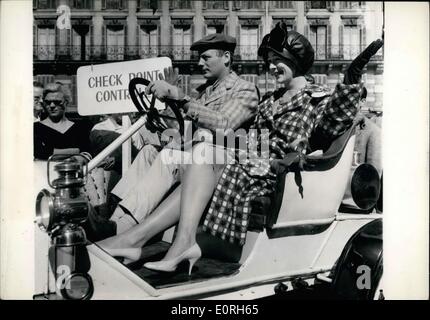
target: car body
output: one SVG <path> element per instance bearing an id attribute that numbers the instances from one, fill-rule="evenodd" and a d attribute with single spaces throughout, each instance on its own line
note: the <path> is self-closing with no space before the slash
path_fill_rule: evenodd
<path id="1" fill-rule="evenodd" d="M 350 178 L 355 138 L 354 133 L 355 127 L 351 128 L 321 153 L 307 156 L 307 162 L 314 165 L 302 171 L 286 171 L 279 180 L 279 195 L 276 210 L 269 204 L 260 206 L 252 216 L 245 246 L 237 251 L 236 258 L 225 261 L 219 256 L 237 250 L 225 244 L 202 246 L 203 258 L 196 263 L 197 270 L 189 276 L 181 268 L 173 274 L 159 274 L 146 270 L 142 266 L 144 262 L 153 260 L 165 251 L 173 240 L 175 226 L 165 231 L 161 240 L 148 246 L 143 252 L 155 252 L 132 266 L 123 264 L 94 243 L 87 246 L 90 267 L 88 273 L 92 280 L 93 289 L 91 295 L 84 298 L 101 299 L 255 299 L 272 295 L 277 292 L 295 290 L 301 286 L 310 286 L 324 281 L 343 294 L 338 297 L 350 299 L 368 299 L 370 292 L 375 296 L 382 270 L 382 260 L 362 259 L 363 263 L 367 261 L 372 264 L 367 270 L 378 273 L 372 277 L 371 290 L 363 295 L 352 279 L 357 280 L 363 268 L 361 264 L 355 266 L 356 270 L 348 269 L 350 275 L 354 273 L 358 276 L 347 281 L 338 274 L 345 271 L 341 264 L 350 263 L 352 248 L 360 247 L 360 243 L 368 241 L 363 236 L 365 226 L 381 220 L 382 214 L 374 212 L 338 212 Z M 48 253 L 50 237 L 36 228 L 36 281 L 35 298 L 61 298 L 56 279 L 50 270 Z M 382 257 L 382 241 L 379 233 L 379 241 L 370 241 L 362 254 Z M 46 163 L 39 162 L 39 172 L 46 171 Z M 47 181 L 41 174 L 38 181 Z M 383 233 L 380 227 L 377 232 Z"/>

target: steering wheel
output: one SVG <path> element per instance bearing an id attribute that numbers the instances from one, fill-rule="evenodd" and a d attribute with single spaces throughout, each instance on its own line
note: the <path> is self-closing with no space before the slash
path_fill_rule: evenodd
<path id="1" fill-rule="evenodd" d="M 150 84 L 149 80 L 142 78 L 132 78 L 129 83 L 129 94 L 135 106 L 141 115 L 147 115 L 147 120 L 146 127 L 152 132 L 162 132 L 169 128 L 162 119 L 175 120 L 179 126 L 179 132 L 181 136 L 181 147 L 184 143 L 184 119 L 175 101 L 171 100 L 166 100 L 165 102 L 166 106 L 172 111 L 175 117 L 161 114 L 159 112 L 155 107 L 155 103 L 156 99 L 154 94 L 150 102 L 142 86 L 146 87 Z"/>

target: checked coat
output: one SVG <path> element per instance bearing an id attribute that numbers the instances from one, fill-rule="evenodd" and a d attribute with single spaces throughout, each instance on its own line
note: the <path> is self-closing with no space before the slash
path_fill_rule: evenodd
<path id="1" fill-rule="evenodd" d="M 274 93 L 259 104 L 259 112 L 251 128 L 267 132 L 263 135 L 259 135 L 259 144 L 265 138 L 269 146 L 268 150 L 269 156 L 267 161 L 239 161 L 235 159 L 225 166 L 214 192 L 202 226 L 204 230 L 227 241 L 244 246 L 252 200 L 260 196 L 269 196 L 274 192 L 276 176 L 270 165 L 273 160 L 284 158 L 287 153 L 294 151 L 305 153 L 307 149 L 299 144 L 297 148 L 293 149 L 291 144 L 297 139 L 302 138 L 309 139 L 313 131 L 318 128 L 320 132 L 330 139 L 334 139 L 350 127 L 358 110 L 358 105 L 362 84 L 345 85 L 339 83 L 332 94 L 327 88 L 315 85 L 309 85 L 299 91 L 289 99 L 286 94 L 276 100 Z"/>
<path id="2" fill-rule="evenodd" d="M 259 99 L 257 88 L 251 83 L 240 78 L 235 72 L 231 71 L 225 78 L 212 84 L 207 83 L 197 88 L 199 94 L 197 99 L 192 99 L 186 104 L 187 108 L 186 115 L 195 120 L 198 126 L 206 129 L 215 130 L 220 129 L 224 130 L 231 129 L 236 129 L 256 114 Z"/>

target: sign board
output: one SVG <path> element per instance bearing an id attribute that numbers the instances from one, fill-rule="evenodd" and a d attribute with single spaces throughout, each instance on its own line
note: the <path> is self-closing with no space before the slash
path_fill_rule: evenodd
<path id="1" fill-rule="evenodd" d="M 161 57 L 159 58 L 154 58 L 86 66 L 80 67 L 77 71 L 77 105 L 78 113 L 83 116 L 105 114 L 125 113 L 137 111 L 129 95 L 128 88 L 130 79 L 137 77 L 145 78 L 151 81 L 159 80 L 159 75 L 163 73 L 164 68 L 171 67 L 172 65 L 171 59 L 167 57 Z M 156 99 L 156 108 L 160 109 L 164 109 L 164 104 Z"/>

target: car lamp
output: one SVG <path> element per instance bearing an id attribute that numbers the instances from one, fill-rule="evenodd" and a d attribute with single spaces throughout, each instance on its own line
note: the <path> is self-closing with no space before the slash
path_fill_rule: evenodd
<path id="1" fill-rule="evenodd" d="M 36 217 L 35 221 L 40 229 L 51 236 L 51 247 L 49 251 L 49 258 L 51 267 L 55 274 L 57 294 L 66 299 L 89 299 L 93 291 L 93 286 L 91 278 L 87 273 L 90 267 L 88 253 L 86 248 L 87 242 L 85 231 L 81 225 L 87 220 L 89 209 L 88 201 L 82 190 L 86 183 L 86 178 L 88 170 L 87 161 L 83 156 L 78 155 L 53 155 L 48 159 L 47 168 L 48 184 L 55 191 L 52 193 L 46 189 L 40 191 L 36 199 Z M 52 169 L 57 173 L 58 177 L 52 181 L 50 175 L 51 167 L 55 160 L 56 163 Z M 83 157 L 85 161 L 79 161 L 79 157 Z M 62 277 L 66 269 L 67 277 Z"/>

